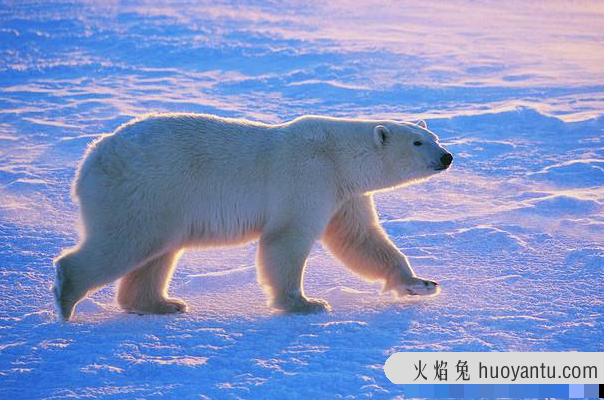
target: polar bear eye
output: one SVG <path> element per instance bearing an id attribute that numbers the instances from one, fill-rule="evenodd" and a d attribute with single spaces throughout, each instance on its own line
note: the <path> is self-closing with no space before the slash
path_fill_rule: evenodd
<path id="1" fill-rule="evenodd" d="M 414 141 L 413 145 L 414 144 L 416 146 L 421 146 L 422 144 L 422 142 L 420 141 Z"/>

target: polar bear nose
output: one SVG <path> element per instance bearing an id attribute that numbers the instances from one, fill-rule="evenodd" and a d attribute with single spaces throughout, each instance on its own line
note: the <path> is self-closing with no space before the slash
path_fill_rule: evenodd
<path id="1" fill-rule="evenodd" d="M 444 166 L 446 168 L 450 166 L 452 162 L 453 158 L 453 156 L 449 153 L 445 153 L 445 154 L 441 156 L 440 160 L 441 162 Z"/>

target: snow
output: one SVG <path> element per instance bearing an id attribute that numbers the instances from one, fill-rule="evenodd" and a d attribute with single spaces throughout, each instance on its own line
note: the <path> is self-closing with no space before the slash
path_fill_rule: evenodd
<path id="1" fill-rule="evenodd" d="M 404 392 L 386 379 L 382 367 L 389 354 L 403 350 L 466 351 L 604 351 L 604 117 L 600 116 L 604 105 L 604 8 L 587 1 L 534 3 L 454 0 L 446 3 L 433 1 L 329 2 L 308 7 L 302 1 L 284 3 L 265 0 L 243 5 L 228 1 L 208 2 L 104 2 L 72 1 L 16 2 L 1 0 L 0 5 L 0 369 L 0 399 L 131 398 L 228 399 L 251 398 L 397 398 Z M 174 316 L 142 316 L 120 313 L 112 285 L 79 304 L 73 323 L 56 323 L 50 287 L 53 278 L 52 257 L 77 241 L 77 209 L 70 199 L 69 184 L 86 144 L 136 115 L 151 111 L 191 111 L 277 122 L 310 113 L 337 116 L 424 119 L 455 156 L 454 169 L 428 182 L 376 196 L 381 222 L 397 245 L 406 252 L 419 275 L 439 280 L 443 290 L 439 296 L 427 299 L 399 299 L 380 295 L 380 285 L 366 283 L 341 266 L 317 244 L 308 262 L 305 289 L 309 295 L 328 299 L 334 308 L 331 314 L 303 316 L 271 314 L 254 274 L 254 246 L 190 251 L 180 260 L 170 293 L 189 301 L 190 313 Z"/>

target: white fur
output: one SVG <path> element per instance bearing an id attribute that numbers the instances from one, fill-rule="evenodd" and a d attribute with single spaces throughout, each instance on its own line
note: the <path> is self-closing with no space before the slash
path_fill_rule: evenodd
<path id="1" fill-rule="evenodd" d="M 445 150 L 438 144 L 436 136 L 419 125 L 390 121 L 354 120 L 307 116 L 277 126 L 197 114 L 164 114 L 147 116 L 122 125 L 115 133 L 102 137 L 91 144 L 75 178 L 73 194 L 80 204 L 83 231 L 78 246 L 62 253 L 57 259 L 56 299 L 61 317 L 69 319 L 77 302 L 96 289 L 119 278 L 118 301 L 125 310 L 143 313 L 183 312 L 187 305 L 180 300 L 167 298 L 167 287 L 181 250 L 187 247 L 236 244 L 259 239 L 257 259 L 259 281 L 263 284 L 274 307 L 287 312 L 316 312 L 330 308 L 326 301 L 304 297 L 302 276 L 307 256 L 314 242 L 319 239 L 350 269 L 370 280 L 383 280 L 386 290 L 415 294 L 435 293 L 437 284 L 416 277 L 406 258 L 387 237 L 377 221 L 371 193 L 426 178 L 436 173 Z M 422 146 L 414 146 L 413 141 L 422 141 Z"/>

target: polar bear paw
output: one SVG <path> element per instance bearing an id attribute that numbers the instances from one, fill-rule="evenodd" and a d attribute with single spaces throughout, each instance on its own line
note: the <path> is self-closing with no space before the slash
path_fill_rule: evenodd
<path id="1" fill-rule="evenodd" d="M 405 280 L 401 283 L 397 285 L 392 286 L 391 288 L 395 293 L 398 297 L 409 296 L 434 296 L 440 293 L 440 287 L 438 283 L 434 281 L 424 279 L 417 277 L 412 277 Z"/>
<path id="2" fill-rule="evenodd" d="M 179 299 L 175 298 L 165 298 L 160 301 L 149 304 L 132 306 L 130 307 L 125 307 L 125 310 L 130 313 L 141 314 L 139 315 L 150 314 L 166 314 L 183 313 L 188 311 L 188 305 L 183 301 Z"/>
<path id="3" fill-rule="evenodd" d="M 316 314 L 331 311 L 331 306 L 326 300 L 317 298 L 307 298 L 303 296 L 290 297 L 288 296 L 285 300 L 273 302 L 273 307 L 284 313 L 307 314 Z"/>

